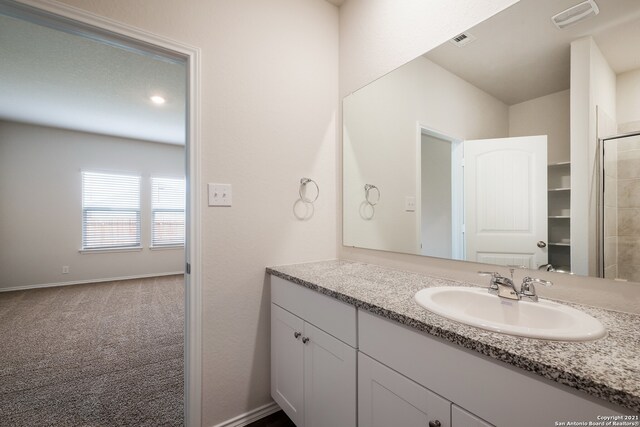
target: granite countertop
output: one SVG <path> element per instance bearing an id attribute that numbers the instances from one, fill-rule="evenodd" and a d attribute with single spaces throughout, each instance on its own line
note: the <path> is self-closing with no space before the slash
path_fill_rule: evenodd
<path id="1" fill-rule="evenodd" d="M 448 286 L 478 286 L 470 283 L 441 279 L 422 274 L 401 271 L 365 263 L 335 260 L 267 268 L 267 272 L 357 307 L 454 343 L 477 352 L 640 413 L 640 316 L 582 305 L 559 302 L 581 310 L 600 320 L 608 332 L 607 336 L 596 341 L 580 342 L 551 341 L 518 337 L 487 331 L 450 320 L 425 310 L 414 301 L 414 294 L 419 290 L 427 287 Z"/>

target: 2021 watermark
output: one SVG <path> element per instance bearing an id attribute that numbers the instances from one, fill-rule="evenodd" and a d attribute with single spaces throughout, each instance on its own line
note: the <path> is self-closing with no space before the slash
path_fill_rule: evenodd
<path id="1" fill-rule="evenodd" d="M 582 421 L 556 421 L 554 425 L 556 427 L 578 427 L 582 426 L 589 427 L 595 426 L 612 427 L 635 427 L 640 426 L 640 416 L 636 415 L 617 415 L 613 416 L 598 416 L 596 420 Z"/>

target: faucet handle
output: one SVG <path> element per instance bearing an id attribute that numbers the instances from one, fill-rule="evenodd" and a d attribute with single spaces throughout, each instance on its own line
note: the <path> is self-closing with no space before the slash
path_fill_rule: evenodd
<path id="1" fill-rule="evenodd" d="M 553 284 L 553 282 L 542 279 L 537 278 L 533 278 L 529 276 L 526 276 L 523 280 L 523 286 L 525 283 L 529 284 L 536 283 L 541 284 L 547 287 L 551 287 Z"/>
<path id="2" fill-rule="evenodd" d="M 535 283 L 541 284 L 547 287 L 554 285 L 551 281 L 549 281 L 537 278 L 533 278 L 529 276 L 525 276 L 523 280 L 521 287 L 520 294 L 521 298 L 529 300 L 534 302 L 538 301 L 538 296 L 537 296 L 534 284 Z"/>

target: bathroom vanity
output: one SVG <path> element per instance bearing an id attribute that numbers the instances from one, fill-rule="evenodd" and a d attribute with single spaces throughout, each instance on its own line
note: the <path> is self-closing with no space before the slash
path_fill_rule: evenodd
<path id="1" fill-rule="evenodd" d="M 267 268 L 271 275 L 272 351 L 272 397 L 298 426 L 440 426 L 444 427 L 515 426 L 554 426 L 556 422 L 604 421 L 603 417 L 626 417 L 633 423 L 640 412 L 640 355 L 637 348 L 637 332 L 640 328 L 640 316 L 573 304 L 568 304 L 600 320 L 609 333 L 596 341 L 576 342 L 549 341 L 517 337 L 483 330 L 452 321 L 425 310 L 414 301 L 414 294 L 421 289 L 439 286 L 474 286 L 467 284 L 355 262 L 325 261 L 314 263 Z"/>

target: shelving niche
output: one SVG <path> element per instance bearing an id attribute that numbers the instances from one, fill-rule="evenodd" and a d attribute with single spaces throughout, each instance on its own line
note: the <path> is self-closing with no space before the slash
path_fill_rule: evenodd
<path id="1" fill-rule="evenodd" d="M 570 204 L 571 194 L 571 166 L 570 162 L 561 162 L 548 165 L 548 262 L 553 265 L 555 269 L 566 271 L 571 271 L 571 244 L 570 240 L 571 214 L 571 208 Z"/>

